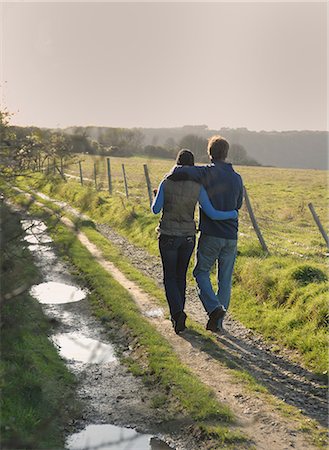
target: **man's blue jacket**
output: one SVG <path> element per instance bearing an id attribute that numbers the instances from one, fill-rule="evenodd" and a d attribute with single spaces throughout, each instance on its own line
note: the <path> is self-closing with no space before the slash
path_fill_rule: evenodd
<path id="1" fill-rule="evenodd" d="M 233 170 L 232 164 L 221 161 L 215 161 L 214 163 L 204 166 L 176 166 L 168 177 L 170 180 L 177 181 L 184 179 L 189 179 L 201 183 L 205 188 L 208 194 L 210 200 L 215 209 L 225 211 L 241 209 L 243 197 L 243 184 L 241 176 Z M 237 240 L 238 226 L 238 219 L 231 219 L 220 221 L 215 221 L 206 216 L 200 207 L 200 217 L 199 228 L 203 234 L 229 239 Z"/>

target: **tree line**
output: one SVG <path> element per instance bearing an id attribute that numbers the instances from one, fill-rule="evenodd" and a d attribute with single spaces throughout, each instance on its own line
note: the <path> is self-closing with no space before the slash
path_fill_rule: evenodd
<path id="1" fill-rule="evenodd" d="M 63 129 L 48 129 L 33 127 L 27 127 L 9 126 L 10 114 L 1 112 L 1 126 L 7 136 L 3 141 L 5 147 L 1 150 L 11 156 L 11 164 L 15 161 L 16 165 L 27 168 L 33 165 L 44 165 L 46 160 L 58 157 L 63 158 L 79 153 L 96 155 L 129 157 L 138 155 L 153 158 L 175 159 L 178 152 L 181 148 L 189 148 L 194 154 L 197 162 L 208 162 L 206 151 L 207 145 L 207 139 L 191 133 L 185 135 L 178 140 L 170 137 L 162 144 L 150 143 L 144 145 L 145 137 L 141 129 L 116 128 L 110 127 L 74 127 Z M 243 146 L 238 144 L 231 144 L 230 155 L 230 161 L 235 164 L 248 165 L 259 165 L 257 161 L 249 156 Z"/>
<path id="2" fill-rule="evenodd" d="M 216 129 L 209 129 L 207 125 L 186 125 L 182 127 L 168 128 L 143 128 L 142 131 L 145 137 L 144 144 L 163 145 L 169 140 L 173 140 L 178 142 L 186 135 L 192 134 L 206 139 L 215 134 L 219 134 L 225 137 L 231 144 L 240 144 L 247 152 L 248 156 L 256 160 L 262 165 L 267 166 L 314 169 L 328 169 L 328 149 L 329 131 L 313 130 L 265 131 L 253 131 L 243 127 L 237 128 L 220 127 Z"/>

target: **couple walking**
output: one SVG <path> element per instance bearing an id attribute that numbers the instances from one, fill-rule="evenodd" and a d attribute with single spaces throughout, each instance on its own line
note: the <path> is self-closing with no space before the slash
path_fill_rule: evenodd
<path id="1" fill-rule="evenodd" d="M 185 329 L 186 314 L 184 310 L 185 305 L 186 275 L 190 259 L 195 246 L 196 225 L 194 219 L 195 206 L 199 201 L 199 228 L 201 232 L 197 245 L 196 262 L 193 273 L 197 283 L 199 297 L 209 317 L 206 328 L 212 331 L 223 331 L 223 319 L 228 308 L 230 300 L 233 269 L 237 251 L 238 215 L 237 211 L 242 206 L 243 190 L 242 178 L 233 169 L 231 164 L 225 162 L 229 148 L 228 142 L 222 136 L 214 136 L 208 140 L 208 155 L 212 163 L 205 166 L 195 166 L 193 153 L 186 149 L 181 150 L 177 157 L 176 164 L 170 173 L 160 184 L 151 208 L 156 215 L 162 210 L 162 216 L 158 227 L 159 245 L 163 268 L 165 292 L 174 329 L 177 334 Z M 210 278 L 210 271 L 217 261 L 217 293 L 214 292 Z"/>

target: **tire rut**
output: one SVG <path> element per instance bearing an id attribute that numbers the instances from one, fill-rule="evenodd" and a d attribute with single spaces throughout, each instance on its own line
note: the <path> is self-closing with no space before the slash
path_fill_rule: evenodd
<path id="1" fill-rule="evenodd" d="M 320 425 L 327 426 L 328 420 L 327 397 L 327 390 L 321 379 L 289 358 L 292 353 L 283 348 L 278 351 L 277 345 L 274 353 L 272 347 L 260 336 L 245 327 L 228 314 L 225 323 L 226 334 L 216 337 L 222 350 L 218 359 L 224 356 L 230 360 L 236 367 L 247 371 L 251 374 L 275 396 L 288 404 L 297 408 L 306 416 L 317 421 Z M 139 270 L 158 283 L 159 287 L 163 287 L 162 280 L 162 269 L 160 257 L 152 256 L 147 252 L 131 243 L 108 226 L 103 224 L 97 224 L 99 232 L 117 246 L 125 257 L 129 258 L 130 262 Z M 188 286 L 187 291 L 187 299 L 186 312 L 194 320 L 205 325 L 207 316 L 199 299 L 195 287 Z M 216 355 L 209 353 L 209 356 L 216 357 Z"/>

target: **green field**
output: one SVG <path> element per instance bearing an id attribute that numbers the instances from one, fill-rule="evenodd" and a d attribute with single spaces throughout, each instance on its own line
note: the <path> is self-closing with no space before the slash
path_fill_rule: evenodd
<path id="1" fill-rule="evenodd" d="M 262 334 L 271 341 L 297 351 L 301 362 L 314 372 L 321 374 L 327 371 L 328 363 L 327 341 L 328 311 L 328 273 L 326 259 L 328 250 L 307 206 L 308 202 L 312 202 L 324 226 L 328 226 L 327 207 L 327 172 L 323 171 L 252 167 L 237 167 L 242 175 L 258 221 L 271 255 L 264 253 L 253 230 L 248 214 L 244 205 L 240 214 L 239 252 L 236 265 L 230 311 L 233 316 L 248 327 Z M 108 194 L 104 158 L 84 157 L 83 166 L 84 176 L 92 176 L 94 160 L 97 164 L 98 191 L 93 182 L 80 186 L 79 179 L 71 178 L 63 181 L 59 176 L 36 174 L 31 178 L 22 178 L 18 180 L 23 188 L 41 190 L 51 197 L 64 200 L 89 215 L 95 222 L 107 223 L 135 244 L 144 248 L 152 254 L 158 255 L 157 241 L 155 229 L 159 218 L 151 213 L 142 165 L 147 162 L 153 187 L 157 186 L 162 177 L 172 166 L 171 161 L 149 160 L 138 158 L 111 158 L 113 185 L 113 195 Z M 125 164 L 130 195 L 125 199 L 121 168 L 121 163 Z M 78 163 L 70 167 L 71 173 L 78 174 Z M 193 257 L 188 275 L 190 283 L 194 283 L 191 272 Z"/>
<path id="2" fill-rule="evenodd" d="M 292 256 L 322 260 L 326 249 L 325 243 L 313 219 L 308 206 L 311 201 L 326 230 L 329 224 L 327 207 L 328 199 L 328 171 L 236 166 L 236 170 L 242 175 L 246 187 L 259 225 L 271 254 Z M 152 187 L 157 187 L 162 178 L 173 167 L 174 161 L 135 157 L 131 158 L 111 158 L 111 171 L 114 197 L 125 198 L 125 190 L 122 172 L 122 164 L 124 164 L 127 178 L 128 190 L 131 203 L 143 204 L 147 207 L 148 197 L 144 173 L 143 164 L 147 164 L 150 176 Z M 84 178 L 94 180 L 94 164 L 96 163 L 98 189 L 108 190 L 106 158 L 81 155 L 81 164 Z M 240 245 L 244 247 L 255 247 L 253 242 L 256 238 L 245 205 L 240 212 Z M 75 163 L 67 168 L 66 173 L 79 176 L 79 165 Z"/>

